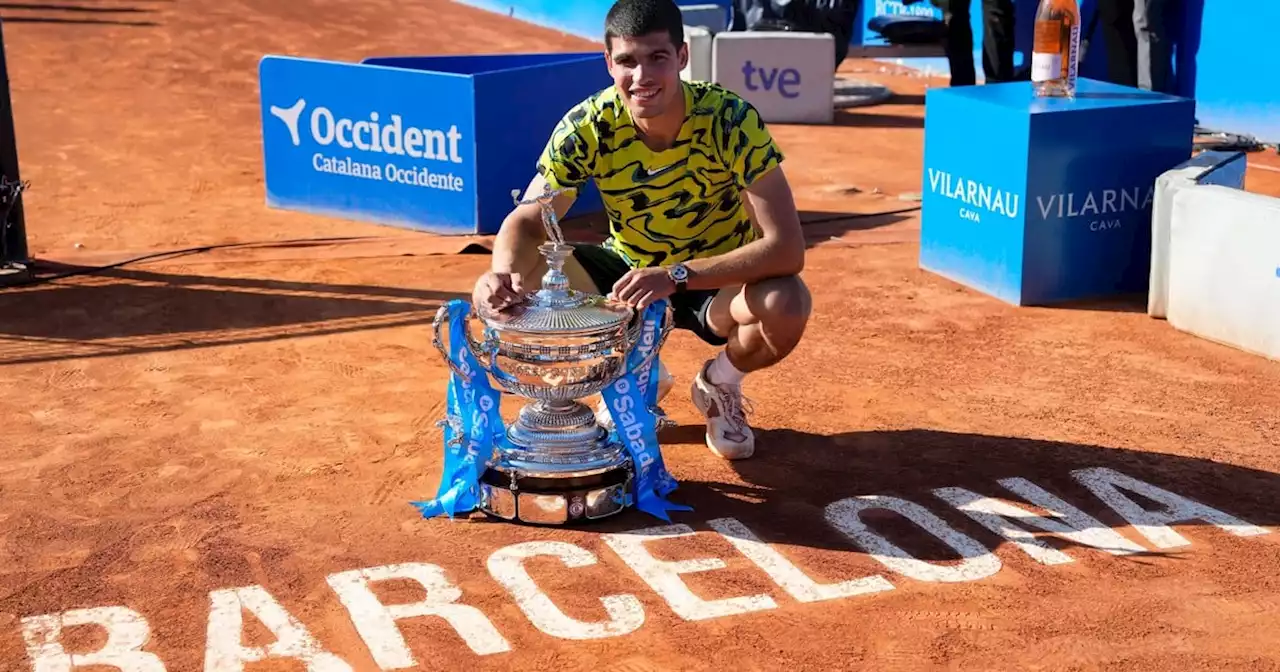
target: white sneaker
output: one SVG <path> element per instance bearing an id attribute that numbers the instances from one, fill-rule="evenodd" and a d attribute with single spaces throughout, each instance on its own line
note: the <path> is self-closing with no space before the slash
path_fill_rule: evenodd
<path id="1" fill-rule="evenodd" d="M 660 403 L 674 386 L 674 378 L 659 359 L 658 384 L 656 403 Z M 598 424 L 608 431 L 612 431 L 614 427 L 612 416 L 607 407 L 605 400 L 601 398 L 597 404 L 595 413 Z M 657 428 L 661 429 L 674 423 L 666 417 L 665 411 L 659 406 L 655 406 L 654 410 L 658 420 Z"/>
<path id="2" fill-rule="evenodd" d="M 754 434 L 747 421 L 746 414 L 751 412 L 750 401 L 743 397 L 740 385 L 719 385 L 711 383 L 706 376 L 711 362 L 708 361 L 696 377 L 692 385 L 691 397 L 694 404 L 706 418 L 706 444 L 711 451 L 724 459 L 739 460 L 751 457 L 754 451 Z"/>

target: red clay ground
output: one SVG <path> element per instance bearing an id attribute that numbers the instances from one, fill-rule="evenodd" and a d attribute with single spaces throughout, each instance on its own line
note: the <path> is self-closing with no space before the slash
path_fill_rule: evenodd
<path id="1" fill-rule="evenodd" d="M 747 383 L 760 433 L 757 458 L 730 466 L 703 449 L 686 383 L 710 350 L 678 332 L 663 355 L 680 382 L 666 406 L 681 426 L 663 434 L 665 456 L 695 512 L 676 516 L 700 534 L 650 545 L 662 559 L 723 558 L 728 568 L 682 577 L 705 600 L 763 593 L 777 601 L 774 609 L 702 621 L 685 621 L 604 543 L 598 530 L 537 530 L 481 521 L 421 521 L 407 502 L 433 494 L 438 478 L 445 369 L 429 342 L 428 321 L 441 301 L 465 291 L 488 258 L 453 254 L 458 244 L 362 224 L 264 209 L 255 64 L 267 52 L 352 60 L 372 54 L 580 49 L 591 44 L 445 2 L 207 0 L 135 1 L 136 13 L 6 9 L 4 17 L 150 22 L 137 25 L 5 21 L 33 254 L 42 260 L 89 263 L 198 244 L 337 236 L 375 237 L 351 243 L 240 249 L 140 265 L 0 295 L 0 416 L 5 420 L 0 498 L 0 670 L 31 669 L 18 619 L 79 608 L 125 606 L 145 616 L 153 631 L 145 647 L 174 671 L 204 667 L 210 591 L 254 585 L 266 588 L 326 648 L 360 671 L 379 669 L 325 578 L 336 572 L 407 562 L 439 564 L 510 643 L 511 652 L 479 657 L 438 617 L 398 622 L 422 669 L 995 669 L 1280 670 L 1280 534 L 1238 538 L 1200 521 L 1176 526 L 1192 544 L 1161 550 L 1069 476 L 1075 468 L 1110 467 L 1268 527 L 1280 526 L 1280 365 L 1174 331 L 1125 303 L 1072 309 L 1014 309 L 917 269 L 917 218 L 882 217 L 813 224 L 806 278 L 816 297 L 812 327 L 792 359 Z M 808 212 L 877 212 L 902 208 L 901 193 L 919 191 L 924 81 L 853 63 L 903 94 L 895 103 L 846 114 L 832 128 L 777 127 L 801 205 Z M 825 505 L 855 495 L 892 495 L 916 502 L 994 551 L 1004 568 L 993 576 L 955 584 L 920 581 L 887 568 L 824 522 Z M 932 489 L 956 485 L 1013 501 L 995 479 L 1027 477 L 1151 551 L 1122 558 L 1041 534 L 1075 562 L 1045 565 L 933 497 Z M 542 589 L 573 618 L 603 620 L 599 596 L 629 592 L 644 604 L 645 624 L 629 635 L 594 641 L 559 640 L 536 629 L 484 567 L 490 552 L 530 539 L 572 542 L 596 554 L 599 564 L 570 570 L 548 557 L 526 564 Z M 884 575 L 894 591 L 817 602 L 798 602 L 705 523 L 734 516 L 818 582 Z M 922 532 L 881 514 L 867 520 L 912 553 L 946 567 L 956 561 Z M 104 642 L 102 631 L 76 627 L 62 638 L 68 652 L 92 652 Z M 1280 172 L 1255 168 L 1248 187 L 1280 195 Z M 378 589 L 387 603 L 422 599 L 421 587 L 388 584 Z M 616 532 L 657 524 L 637 512 L 600 528 Z M 265 627 L 246 614 L 245 646 L 271 643 Z M 248 670 L 302 670 L 296 660 L 248 664 Z"/>

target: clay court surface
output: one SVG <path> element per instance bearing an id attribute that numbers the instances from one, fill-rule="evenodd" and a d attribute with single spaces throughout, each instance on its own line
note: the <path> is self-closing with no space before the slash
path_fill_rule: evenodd
<path id="1" fill-rule="evenodd" d="M 679 381 L 665 407 L 680 424 L 659 437 L 689 512 L 675 515 L 698 534 L 646 544 L 660 560 L 721 559 L 726 567 L 679 577 L 704 601 L 765 594 L 772 606 L 703 620 L 687 620 L 601 537 L 663 523 L 635 512 L 588 530 L 538 529 L 474 520 L 422 520 L 408 502 L 431 497 L 439 480 L 446 369 L 429 341 L 429 322 L 441 302 L 466 293 L 488 256 L 462 252 L 465 241 L 265 209 L 256 66 L 266 52 L 351 60 L 371 55 L 584 49 L 594 44 L 446 2 L 218 0 L 79 2 L 80 10 L 0 8 L 3 13 L 33 257 L 70 268 L 205 244 L 254 244 L 159 259 L 0 294 L 0 419 L 0 670 L 32 669 L 20 619 L 81 609 L 126 606 L 151 629 L 144 647 L 173 671 L 242 668 L 205 661 L 210 643 L 265 647 L 277 638 L 252 611 L 243 612 L 244 631 L 208 631 L 213 592 L 259 585 L 306 630 L 315 646 L 358 670 L 380 669 L 360 631 L 367 613 L 348 611 L 326 580 L 335 573 L 407 563 L 435 564 L 506 641 L 508 651 L 478 656 L 443 618 L 425 615 L 396 622 L 418 669 L 628 670 L 915 669 L 997 670 L 1068 669 L 1172 670 L 1280 669 L 1280 533 L 1238 536 L 1200 519 L 1172 525 L 1190 544 L 1159 546 L 1159 528 L 1142 533 L 1071 474 L 1077 469 L 1110 468 L 1272 530 L 1280 520 L 1280 365 L 1175 331 L 1144 314 L 1142 300 L 1050 309 L 1015 309 L 917 269 L 918 213 L 837 219 L 840 214 L 889 212 L 915 206 L 899 196 L 920 191 L 924 79 L 882 71 L 881 63 L 847 62 L 843 69 L 889 83 L 900 96 L 889 104 L 843 113 L 835 127 L 776 127 L 812 242 L 804 277 L 814 290 L 815 314 L 803 345 L 781 367 L 747 381 L 759 438 L 756 458 L 730 465 L 709 454 L 687 392 L 691 375 L 712 350 L 678 331 L 662 354 Z M 825 522 L 828 504 L 860 495 L 885 495 L 916 503 L 995 554 L 966 562 L 988 569 L 952 582 L 922 580 L 895 571 Z M 1024 478 L 1101 521 L 1146 552 L 1118 556 L 1053 535 L 1036 536 L 1072 561 L 1047 565 L 941 500 L 933 490 L 953 486 L 1029 507 L 996 481 Z M 569 542 L 593 554 L 597 563 L 570 569 L 553 556 L 528 559 L 525 570 L 564 613 L 583 622 L 606 621 L 601 596 L 631 594 L 643 605 L 644 625 L 622 636 L 572 641 L 538 629 L 485 566 L 494 551 L 529 540 Z M 894 589 L 809 602 L 798 599 L 707 523 L 732 517 L 816 583 L 882 576 Z M 920 560 L 953 569 L 961 560 L 941 542 L 896 515 L 867 513 L 867 524 Z M 103 629 L 73 626 L 59 640 L 68 653 L 96 651 L 106 640 Z M 372 586 L 386 605 L 421 601 L 422 585 L 392 579 Z M 275 658 L 245 665 L 247 670 L 344 670 Z M 1256 168 L 1248 188 L 1280 195 L 1280 172 Z"/>

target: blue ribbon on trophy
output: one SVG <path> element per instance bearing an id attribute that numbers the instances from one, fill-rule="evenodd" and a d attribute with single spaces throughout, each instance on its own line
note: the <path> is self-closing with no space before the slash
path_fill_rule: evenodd
<path id="1" fill-rule="evenodd" d="M 448 302 L 450 379 L 447 391 L 447 415 L 443 422 L 445 450 L 441 480 L 434 500 L 412 503 L 425 518 L 469 513 L 479 507 L 479 480 L 496 451 L 506 444 L 506 431 L 500 413 L 501 395 L 490 383 L 487 373 L 469 347 L 466 332 L 466 323 L 471 307 L 464 299 Z M 641 510 L 669 522 L 668 511 L 692 511 L 691 507 L 668 502 L 665 497 L 677 488 L 677 483 L 665 466 L 657 439 L 657 419 L 655 414 L 659 355 L 655 352 L 642 369 L 634 370 L 657 347 L 667 302 L 659 301 L 645 309 L 639 340 L 627 355 L 623 374 L 609 384 L 601 393 L 614 420 L 613 439 L 624 447 L 632 461 L 634 472 L 633 491 L 625 495 L 628 505 L 632 502 Z"/>
<path id="2" fill-rule="evenodd" d="M 445 456 L 441 481 L 435 499 L 425 502 L 412 502 L 427 519 L 442 514 L 450 516 L 475 510 L 479 501 L 479 479 L 486 464 L 505 435 L 500 409 L 501 396 L 491 385 L 487 374 L 469 347 L 466 338 L 466 324 L 471 304 L 462 300 L 452 300 L 447 306 L 449 317 L 450 380 L 447 390 L 447 414 L 444 422 Z"/>
<path id="3" fill-rule="evenodd" d="M 624 374 L 613 381 L 601 392 L 613 420 L 615 439 L 625 447 L 631 457 L 635 471 L 634 494 L 637 508 L 665 521 L 670 521 L 667 511 L 692 511 L 691 507 L 671 503 L 665 499 L 678 485 L 665 466 L 657 439 L 657 419 L 653 411 L 656 404 L 659 355 L 655 353 L 643 370 L 632 371 L 656 346 L 667 301 L 660 301 L 648 306 L 643 316 L 642 331 L 638 342 L 628 355 Z"/>

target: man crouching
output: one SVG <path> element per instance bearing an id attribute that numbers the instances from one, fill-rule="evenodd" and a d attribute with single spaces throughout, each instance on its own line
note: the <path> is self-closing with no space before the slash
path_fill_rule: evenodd
<path id="1" fill-rule="evenodd" d="M 756 110 L 742 98 L 714 83 L 682 81 L 680 74 L 688 60 L 680 8 L 670 0 L 618 0 L 607 14 L 605 29 L 605 60 L 614 84 L 572 107 L 553 131 L 525 194 L 528 199 L 551 189 L 577 188 L 594 179 L 610 221 L 610 237 L 602 245 L 578 244 L 563 268 L 573 290 L 607 295 L 642 310 L 653 301 L 670 299 L 676 327 L 690 331 L 722 351 L 704 364 L 692 383 L 692 401 L 706 418 L 706 443 L 714 453 L 729 460 L 751 457 L 755 444 L 741 387 L 746 374 L 773 366 L 789 354 L 801 340 L 811 309 L 811 297 L 799 274 L 804 266 L 805 243 L 792 193 L 782 169 L 783 156 Z M 472 299 L 481 310 L 504 311 L 519 303 L 527 281 L 535 285 L 546 269 L 537 247 L 546 239 L 538 205 L 519 205 L 504 221 L 494 244 L 491 270 L 477 280 Z M 565 193 L 552 202 L 558 217 L 567 212 L 574 199 Z M 611 418 L 602 404 L 596 417 L 608 427 Z"/>

